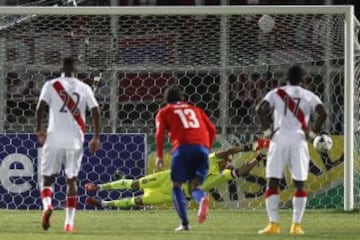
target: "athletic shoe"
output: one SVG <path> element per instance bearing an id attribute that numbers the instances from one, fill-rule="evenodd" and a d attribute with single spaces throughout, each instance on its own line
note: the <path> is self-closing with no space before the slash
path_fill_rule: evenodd
<path id="1" fill-rule="evenodd" d="M 93 192 L 98 190 L 97 185 L 92 183 L 89 183 L 85 184 L 85 190 L 88 192 Z"/>
<path id="2" fill-rule="evenodd" d="M 200 224 L 205 222 L 206 219 L 209 211 L 209 198 L 206 196 L 202 198 L 199 206 L 198 215 L 198 221 Z"/>
<path id="3" fill-rule="evenodd" d="M 88 205 L 95 207 L 101 207 L 101 200 L 98 199 L 94 197 L 87 197 L 85 200 L 85 204 Z"/>
<path id="4" fill-rule="evenodd" d="M 51 216 L 53 211 L 53 210 L 52 206 L 50 206 L 45 210 L 43 210 L 42 217 L 42 226 L 43 230 L 47 231 L 50 227 Z"/>
<path id="5" fill-rule="evenodd" d="M 259 231 L 258 230 L 258 234 L 279 234 L 280 232 L 280 228 L 278 223 L 269 223 L 265 228 Z"/>
<path id="6" fill-rule="evenodd" d="M 176 232 L 183 231 L 190 231 L 190 226 L 189 225 L 185 225 L 181 224 L 176 228 L 175 229 Z"/>
<path id="7" fill-rule="evenodd" d="M 64 231 L 68 233 L 72 233 L 76 232 L 76 231 L 75 227 L 70 225 L 71 224 L 66 224 L 64 227 Z"/>
<path id="8" fill-rule="evenodd" d="M 294 222 L 291 226 L 290 230 L 290 234 L 299 235 L 305 234 L 304 233 L 304 232 L 300 224 L 295 224 Z"/>

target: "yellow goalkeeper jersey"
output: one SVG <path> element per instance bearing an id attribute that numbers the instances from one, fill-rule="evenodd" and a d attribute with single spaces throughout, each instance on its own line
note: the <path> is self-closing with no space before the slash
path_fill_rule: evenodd
<path id="1" fill-rule="evenodd" d="M 152 204 L 158 203 L 166 201 L 171 201 L 171 195 L 172 183 L 170 177 L 170 170 L 166 170 L 154 174 L 148 175 L 140 179 L 139 178 L 140 187 L 144 192 L 144 197 L 147 203 Z M 222 183 L 232 179 L 231 170 L 226 169 L 220 172 L 219 162 L 223 160 L 217 157 L 214 152 L 209 155 L 209 169 L 208 174 L 204 182 L 202 187 L 204 191 L 208 191 Z M 184 192 L 187 198 L 190 198 L 189 188 L 188 184 L 184 184 L 183 187 Z"/>
<path id="2" fill-rule="evenodd" d="M 208 191 L 220 184 L 229 180 L 232 180 L 233 178 L 231 174 L 231 170 L 230 169 L 226 169 L 220 172 L 219 162 L 223 161 L 214 154 L 216 153 L 212 153 L 210 154 L 209 155 L 209 169 L 208 174 L 203 184 L 203 189 L 204 191 Z"/>

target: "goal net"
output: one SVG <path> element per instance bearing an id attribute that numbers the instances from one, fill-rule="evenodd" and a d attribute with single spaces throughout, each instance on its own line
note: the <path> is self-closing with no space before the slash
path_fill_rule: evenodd
<path id="1" fill-rule="evenodd" d="M 35 153 L 37 146 L 33 135 L 35 128 L 34 112 L 41 87 L 46 80 L 59 76 L 62 57 L 70 55 L 79 58 L 77 77 L 91 85 L 97 85 L 96 95 L 102 107 L 102 133 L 146 133 L 147 139 L 139 144 L 146 144 L 147 149 L 134 149 L 135 153 L 128 154 L 124 153 L 123 145 L 106 145 L 93 161 L 85 158 L 84 178 L 89 178 L 98 183 L 111 179 L 118 168 L 112 161 L 132 159 L 147 152 L 144 166 L 135 162 L 125 167 L 136 171 L 120 169 L 123 177 L 136 178 L 151 172 L 155 155 L 154 134 L 154 115 L 162 103 L 164 87 L 175 83 L 182 87 L 189 101 L 204 109 L 218 128 L 218 136 L 214 149 L 251 141 L 261 132 L 255 114 L 255 107 L 266 91 L 286 83 L 286 71 L 291 64 L 301 64 L 306 70 L 305 86 L 319 95 L 324 102 L 329 113 L 326 129 L 332 136 L 334 147 L 329 153 L 318 153 L 311 148 L 311 161 L 309 179 L 307 187 L 309 194 L 308 208 L 344 208 L 344 201 L 347 210 L 360 207 L 359 195 L 360 183 L 360 173 L 358 137 L 359 106 L 358 79 L 353 86 L 353 61 L 359 62 L 358 58 L 353 59 L 353 27 L 352 8 L 343 6 L 331 7 L 231 7 L 131 8 L 0 8 L 0 117 L 1 144 L 0 153 L 0 172 L 19 171 L 25 168 L 18 155 L 14 156 L 12 164 L 4 164 L 4 159 L 11 154 L 19 153 L 29 157 L 35 169 L 33 174 L 18 174 L 17 178 L 1 174 L 0 187 L 2 208 L 20 208 L 13 200 L 22 202 L 22 208 L 38 208 L 38 205 L 25 206 L 23 199 L 36 199 L 38 195 L 36 170 L 39 161 Z M 246 177 L 217 186 L 211 193 L 215 205 L 223 207 L 256 208 L 263 206 L 265 184 L 264 165 L 260 164 Z M 282 183 L 283 207 L 288 207 L 293 188 L 289 174 L 285 174 Z M 235 156 L 233 164 L 237 166 L 251 159 L 255 154 L 243 153 Z M 138 143 L 137 139 L 124 143 Z M 21 188 L 26 182 L 29 188 Z M 359 74 L 358 64 L 355 73 Z"/>

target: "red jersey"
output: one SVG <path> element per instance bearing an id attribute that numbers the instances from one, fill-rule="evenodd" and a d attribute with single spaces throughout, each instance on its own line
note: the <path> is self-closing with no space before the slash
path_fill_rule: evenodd
<path id="1" fill-rule="evenodd" d="M 157 156 L 162 159 L 163 155 L 164 133 L 167 131 L 171 142 L 172 148 L 174 150 L 183 144 L 193 144 L 202 145 L 210 149 L 214 142 L 216 137 L 216 131 L 215 127 L 206 114 L 199 108 L 184 102 L 179 102 L 174 104 L 170 104 L 160 109 L 156 117 L 156 136 Z"/>

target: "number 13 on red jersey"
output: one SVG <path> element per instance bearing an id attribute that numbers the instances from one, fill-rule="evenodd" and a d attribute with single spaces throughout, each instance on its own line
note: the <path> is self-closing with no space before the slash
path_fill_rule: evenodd
<path id="1" fill-rule="evenodd" d="M 177 116 L 178 115 L 184 128 L 186 129 L 191 128 L 199 128 L 200 126 L 200 125 L 195 112 L 193 109 L 175 109 L 174 112 Z"/>

